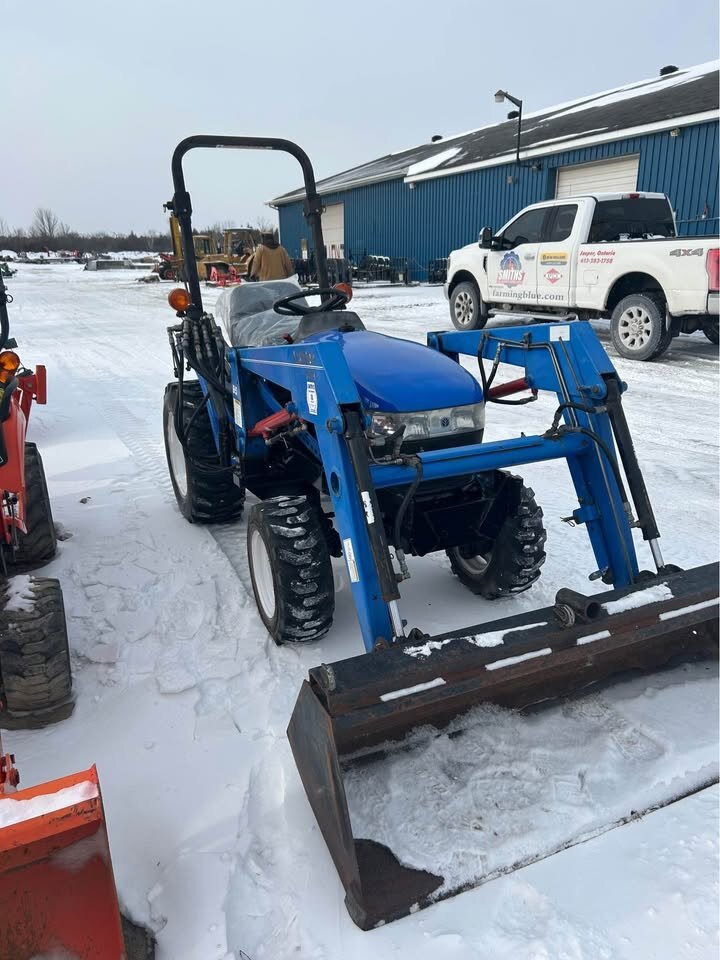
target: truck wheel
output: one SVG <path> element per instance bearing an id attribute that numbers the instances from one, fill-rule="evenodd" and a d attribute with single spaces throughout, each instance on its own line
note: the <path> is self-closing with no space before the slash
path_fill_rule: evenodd
<path id="1" fill-rule="evenodd" d="M 625 297 L 618 303 L 613 311 L 610 324 L 611 338 L 616 351 L 619 355 L 628 359 L 647 361 L 660 355 L 670 344 L 672 337 L 666 329 L 664 305 L 660 299 L 647 294 L 636 293 Z"/>
<path id="2" fill-rule="evenodd" d="M 255 504 L 249 512 L 247 535 L 247 552 L 255 600 L 262 620 L 276 644 L 317 640 L 326 634 L 332 623 L 335 602 L 333 576 L 328 545 L 319 503 L 311 495 L 278 496 Z"/>
<path id="3" fill-rule="evenodd" d="M 183 419 L 187 432 L 187 447 L 183 448 L 175 428 L 175 415 L 178 397 L 179 384 L 175 382 L 168 384 L 165 390 L 163 424 L 166 456 L 172 484 L 181 513 L 191 523 L 229 522 L 240 516 L 244 505 L 244 491 L 234 483 L 232 473 L 220 465 L 209 415 L 206 409 L 198 409 L 203 402 L 202 389 L 197 381 L 183 382 Z"/>
<path id="4" fill-rule="evenodd" d="M 476 552 L 476 544 L 451 548 L 446 551 L 453 572 L 470 591 L 490 600 L 527 590 L 539 579 L 542 566 L 546 558 L 544 547 L 546 535 L 542 519 L 542 510 L 535 502 L 533 490 L 523 485 L 519 504 L 515 512 L 507 516 L 490 549 L 481 554 Z"/>
<path id="5" fill-rule="evenodd" d="M 63 719 L 72 712 L 73 704 L 71 697 L 72 678 L 64 607 L 60 583 L 57 579 L 17 577 L 5 582 L 2 589 L 4 595 L 3 608 L 0 614 L 0 698 L 6 709 L 0 709 L 0 726 L 40 726 Z"/>
<path id="6" fill-rule="evenodd" d="M 26 529 L 27 533 L 17 532 L 17 546 L 12 553 L 8 552 L 9 566 L 16 572 L 33 569 L 44 565 L 54 558 L 57 548 L 55 529 L 42 459 L 35 443 L 25 442 Z"/>
<path id="7" fill-rule="evenodd" d="M 453 324 L 458 330 L 471 330 L 483 328 L 487 320 L 487 314 L 483 307 L 482 299 L 478 288 L 472 281 L 463 281 L 453 288 L 450 298 L 450 311 Z"/>
<path id="8" fill-rule="evenodd" d="M 718 320 L 710 321 L 710 322 L 703 327 L 703 332 L 709 341 L 717 345 L 720 341 L 719 330 L 719 324 Z"/>

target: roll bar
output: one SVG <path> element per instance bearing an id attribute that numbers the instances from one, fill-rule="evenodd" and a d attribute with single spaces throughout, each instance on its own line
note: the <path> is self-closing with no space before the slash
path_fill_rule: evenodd
<path id="1" fill-rule="evenodd" d="M 304 203 L 304 215 L 311 229 L 315 258 L 318 284 L 321 289 L 326 289 L 330 286 L 328 276 L 326 255 L 321 225 L 322 202 L 317 190 L 313 167 L 307 154 L 296 144 L 288 140 L 275 138 L 196 135 L 183 139 L 175 148 L 171 162 L 174 191 L 173 199 L 165 206 L 174 213 L 179 223 L 187 283 L 192 304 L 202 312 L 202 299 L 193 239 L 191 217 L 192 213 L 191 198 L 186 188 L 182 162 L 184 157 L 190 150 L 198 148 L 230 148 L 252 150 L 273 150 L 285 152 L 295 157 L 302 168 L 306 195 Z"/>

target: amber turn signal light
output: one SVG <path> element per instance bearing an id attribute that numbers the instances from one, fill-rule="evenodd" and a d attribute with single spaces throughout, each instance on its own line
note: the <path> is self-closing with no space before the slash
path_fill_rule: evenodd
<path id="1" fill-rule="evenodd" d="M 177 312 L 184 312 L 189 306 L 191 301 L 188 292 L 183 288 L 175 288 L 168 294 L 168 304 Z"/>
<path id="2" fill-rule="evenodd" d="M 8 350 L 0 352 L 0 369 L 14 373 L 20 365 L 20 357 L 13 351 Z"/>
<path id="3" fill-rule="evenodd" d="M 334 288 L 347 296 L 348 301 L 352 300 L 353 292 L 352 288 L 348 283 L 340 282 L 336 284 L 335 283 Z"/>

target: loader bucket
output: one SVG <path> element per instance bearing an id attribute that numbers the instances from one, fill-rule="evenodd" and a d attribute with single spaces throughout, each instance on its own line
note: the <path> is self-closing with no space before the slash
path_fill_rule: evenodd
<path id="1" fill-rule="evenodd" d="M 690 662 L 718 658 L 718 563 L 590 597 L 560 590 L 555 606 L 440 635 L 399 643 L 388 649 L 313 668 L 304 682 L 287 731 L 302 783 L 344 887 L 349 915 L 364 930 L 401 917 L 451 895 L 545 856 L 703 786 L 717 778 L 715 747 L 711 742 L 705 756 L 691 759 L 697 769 L 689 785 L 678 786 L 677 770 L 668 768 L 670 755 L 682 754 L 684 743 L 675 752 L 647 748 L 641 731 L 630 737 L 628 724 L 608 710 L 604 715 L 602 697 L 616 694 L 622 705 L 632 683 L 644 687 L 634 704 L 646 710 L 648 703 L 689 737 L 693 721 L 710 739 L 715 728 L 716 707 L 706 717 L 692 697 L 695 718 L 679 716 L 663 706 L 662 696 L 676 696 L 681 683 L 700 675 L 707 697 L 716 696 L 715 682 L 707 675 L 715 666 Z M 435 757 L 436 766 L 443 766 L 434 747 L 423 747 L 428 765 L 404 779 L 381 781 L 382 787 L 365 788 L 359 801 L 350 792 L 377 766 L 404 763 L 418 744 L 442 740 L 457 751 L 454 769 L 447 771 L 439 815 L 452 824 L 449 833 L 451 843 L 456 817 L 447 783 L 462 787 L 470 776 L 463 764 L 472 756 L 492 767 L 495 757 L 494 722 L 555 724 L 557 750 L 582 755 L 583 771 L 555 778 L 557 791 L 575 790 L 574 807 L 553 808 L 552 794 L 537 806 L 538 817 L 553 816 L 553 829 L 564 829 L 564 819 L 577 819 L 577 829 L 532 850 L 510 835 L 526 830 L 533 834 L 534 816 L 529 816 L 525 793 L 514 810 L 511 792 L 509 808 L 503 812 L 503 828 L 508 830 L 507 860 L 495 856 L 498 831 L 484 830 L 486 814 L 494 815 L 482 784 L 492 786 L 489 773 L 474 794 L 470 828 L 462 836 L 490 838 L 480 854 L 467 847 L 457 854 L 460 868 L 446 874 L 369 834 L 377 821 L 410 819 L 416 805 L 437 792 L 437 783 L 425 789 L 423 782 Z M 594 755 L 618 757 L 620 776 L 612 776 L 605 796 L 583 821 L 585 779 L 594 780 L 593 746 L 585 741 L 588 724 L 576 724 L 578 736 L 573 740 L 573 709 L 590 718 L 600 738 L 612 734 L 615 746 L 604 754 L 598 748 Z M 629 681 L 614 687 L 596 687 L 593 696 L 563 702 L 561 710 L 525 711 L 519 716 L 502 708 L 527 708 L 540 702 L 565 697 L 611 678 Z M 635 674 L 672 666 L 652 679 L 653 691 Z M 535 787 L 539 796 L 549 775 L 538 761 Z M 474 750 L 471 738 L 485 730 L 486 746 Z M 414 838 L 418 850 L 431 841 L 431 830 Z M 508 765 L 511 787 L 518 751 Z M 354 836 L 353 820 L 361 821 L 361 836 Z M 636 752 L 629 760 L 615 746 Z M 549 757 L 554 743 L 539 744 Z M 597 821 L 598 809 L 610 819 Z"/>
<path id="2" fill-rule="evenodd" d="M 43 956 L 71 957 L 80 960 L 123 960 L 125 952 L 97 770 L 93 768 L 0 797 L 0 960 L 27 960 Z"/>

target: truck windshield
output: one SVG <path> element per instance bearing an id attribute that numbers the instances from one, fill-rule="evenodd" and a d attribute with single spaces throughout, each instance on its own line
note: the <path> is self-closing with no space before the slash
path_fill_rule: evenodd
<path id="1" fill-rule="evenodd" d="M 666 199 L 637 197 L 598 201 L 596 205 L 590 230 L 588 242 L 593 243 L 616 242 L 625 239 L 645 239 L 653 237 L 675 237 L 676 233 L 670 204 Z"/>

